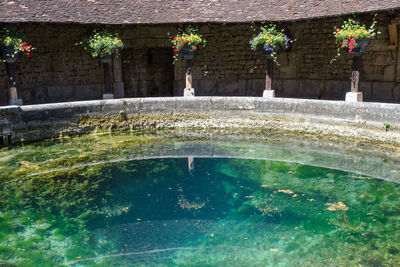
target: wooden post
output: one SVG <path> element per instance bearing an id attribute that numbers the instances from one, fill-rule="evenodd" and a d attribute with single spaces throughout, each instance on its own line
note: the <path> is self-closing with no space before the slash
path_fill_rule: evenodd
<path id="1" fill-rule="evenodd" d="M 16 84 L 15 73 L 15 68 L 14 63 L 12 63 L 6 62 L 6 67 L 8 79 L 9 95 L 9 104 L 12 105 L 21 105 L 23 104 L 22 99 L 19 99 L 18 96 Z"/>
<path id="2" fill-rule="evenodd" d="M 186 73 L 185 77 L 186 83 L 184 91 L 184 95 L 185 97 L 189 97 L 194 96 L 194 91 L 192 81 L 192 74 L 193 58 L 191 57 L 185 57 L 186 61 Z"/>
<path id="3" fill-rule="evenodd" d="M 345 101 L 348 102 L 361 102 L 363 101 L 363 97 L 362 92 L 359 92 L 359 89 L 360 75 L 362 63 L 361 59 L 361 55 L 355 55 L 353 57 L 352 74 L 350 78 L 351 82 L 351 92 L 346 93 L 346 96 Z"/>
<path id="4" fill-rule="evenodd" d="M 103 99 L 113 99 L 114 97 L 112 90 L 112 79 L 110 69 L 110 62 L 106 61 L 107 62 L 103 61 L 104 77 L 104 79 L 105 91 L 103 95 Z"/>
<path id="5" fill-rule="evenodd" d="M 273 89 L 272 88 L 273 74 L 274 62 L 272 58 L 267 57 L 266 76 L 265 89 L 263 93 L 263 97 L 268 97 L 270 98 L 275 96 L 275 93 Z"/>

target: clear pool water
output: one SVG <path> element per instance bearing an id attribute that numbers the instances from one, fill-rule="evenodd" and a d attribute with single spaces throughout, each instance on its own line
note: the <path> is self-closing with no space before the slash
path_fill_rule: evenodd
<path id="1" fill-rule="evenodd" d="M 283 150 L 281 145 L 273 146 L 264 142 L 225 143 L 223 147 L 208 141 L 194 144 L 183 140 L 178 141 L 152 135 L 139 137 L 121 134 L 117 136 L 90 136 L 0 150 L 0 265 L 9 266 L 400 266 L 400 185 L 393 181 L 388 181 L 358 172 L 343 170 L 345 155 L 330 154 L 316 155 L 311 152 Z M 398 163 L 386 161 L 381 166 L 389 171 L 394 180 L 400 172 Z M 322 166 L 322 162 L 332 162 L 336 169 Z M 318 161 L 320 166 L 308 164 Z M 355 164 L 365 165 L 361 160 Z M 380 163 L 370 161 L 372 166 Z"/>

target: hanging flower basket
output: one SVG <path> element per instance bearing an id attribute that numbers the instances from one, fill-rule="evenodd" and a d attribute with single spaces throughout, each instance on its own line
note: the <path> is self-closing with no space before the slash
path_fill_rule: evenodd
<path id="1" fill-rule="evenodd" d="M 112 62 L 113 56 L 114 55 L 106 55 L 100 58 L 100 60 L 104 63 L 108 63 Z"/>
<path id="2" fill-rule="evenodd" d="M 19 33 L 4 28 L 0 30 L 0 55 L 1 59 L 9 63 L 13 63 L 22 56 L 25 55 L 29 58 L 31 57 L 31 52 L 34 48 L 30 45 L 23 41 L 24 38 Z"/>
<path id="3" fill-rule="evenodd" d="M 179 55 L 186 58 L 190 58 L 198 54 L 200 49 L 204 48 L 206 44 L 206 40 L 199 34 L 199 30 L 195 28 L 189 27 L 185 31 L 181 31 L 176 35 L 175 35 L 171 41 L 174 52 L 175 53 L 174 57 L 176 60 Z"/>
<path id="4" fill-rule="evenodd" d="M 343 49 L 346 53 L 354 56 L 358 56 L 367 51 L 367 48 L 371 41 L 371 39 L 375 38 L 381 32 L 377 32 L 375 28 L 377 23 L 374 17 L 373 22 L 369 28 L 365 27 L 367 26 L 352 19 L 346 20 L 340 28 L 335 28 L 334 34 L 338 47 L 338 51 L 337 56 L 340 56 L 340 50 Z"/>
<path id="5" fill-rule="evenodd" d="M 349 47 L 345 47 L 344 50 L 347 53 L 354 56 L 358 56 L 367 51 L 367 48 L 371 42 L 371 39 L 356 39 L 351 50 L 351 52 Z"/>
<path id="6" fill-rule="evenodd" d="M 12 46 L 0 46 L 0 51 L 1 59 L 2 59 L 9 63 L 13 63 L 22 56 L 22 52 L 20 51 L 15 51 L 14 47 Z"/>
<path id="7" fill-rule="evenodd" d="M 260 55 L 265 56 L 270 59 L 274 59 L 274 55 L 277 56 L 282 49 L 282 47 L 278 45 L 276 45 L 272 47 L 269 49 L 264 48 L 264 46 L 262 45 L 258 45 L 260 46 L 257 46 L 256 50 L 258 50 Z"/>
<path id="8" fill-rule="evenodd" d="M 192 47 L 188 45 L 184 45 L 179 52 L 180 55 L 186 58 L 189 58 L 194 56 L 197 55 L 200 49 L 198 45 L 198 47 Z"/>
<path id="9" fill-rule="evenodd" d="M 258 50 L 260 54 L 272 59 L 276 60 L 277 55 L 280 51 L 284 49 L 288 49 L 293 41 L 285 34 L 283 30 L 278 29 L 275 24 L 271 24 L 267 27 L 261 27 L 261 32 L 251 40 L 249 41 L 251 50 Z"/>
<path id="10" fill-rule="evenodd" d="M 95 30 L 90 36 L 80 43 L 84 46 L 85 50 L 87 50 L 93 57 L 98 59 L 104 62 L 110 62 L 113 56 L 118 54 L 120 49 L 124 48 L 124 44 L 116 33 L 111 33 L 105 30 Z"/>

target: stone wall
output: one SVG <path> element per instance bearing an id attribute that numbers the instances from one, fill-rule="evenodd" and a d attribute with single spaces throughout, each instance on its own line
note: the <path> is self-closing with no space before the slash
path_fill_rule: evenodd
<path id="1" fill-rule="evenodd" d="M 66 135 L 74 135 L 88 133 L 95 131 L 112 131 L 178 129 L 255 129 L 268 131 L 277 130 L 281 133 L 285 131 L 329 135 L 354 138 L 400 145 L 400 105 L 383 103 L 352 103 L 340 101 L 281 98 L 242 97 L 155 97 L 71 102 L 35 105 L 0 107 L 0 146 L 19 142 L 23 140 L 27 142 Z M 385 131 L 384 124 L 386 121 L 391 123 L 390 131 Z"/>
<path id="2" fill-rule="evenodd" d="M 26 34 L 30 42 L 37 48 L 36 53 L 30 60 L 24 59 L 16 63 L 17 80 L 20 94 L 26 104 L 55 102 L 75 100 L 101 99 L 103 91 L 103 72 L 101 63 L 94 59 L 77 44 L 96 27 L 92 25 L 66 24 L 26 24 L 10 25 L 4 26 L 15 26 Z M 334 26 L 339 26 L 344 18 L 330 18 L 314 20 L 282 23 L 288 34 L 296 40 L 292 47 L 278 56 L 279 66 L 275 66 L 274 88 L 278 97 L 296 97 L 322 99 L 343 100 L 346 92 L 350 90 L 351 56 L 343 55 L 330 65 L 330 61 L 336 56 L 336 47 L 332 34 Z M 265 82 L 265 58 L 250 50 L 248 42 L 254 34 L 249 24 L 200 24 L 200 31 L 208 41 L 208 45 L 194 61 L 193 78 L 197 96 L 261 96 Z M 170 45 L 167 33 L 175 33 L 177 25 L 139 25 L 114 26 L 110 29 L 118 31 L 126 45 L 120 60 L 114 62 L 115 92 L 117 97 L 167 96 L 172 94 L 178 96 L 183 95 L 185 65 L 182 59 L 173 63 L 172 55 L 168 53 Z M 398 59 L 399 49 L 390 51 L 385 48 L 389 44 L 388 23 L 399 22 L 399 13 L 387 13 L 378 14 L 378 23 L 381 34 L 372 42 L 363 58 L 363 69 L 360 86 L 366 101 L 376 101 L 400 103 L 400 63 Z M 0 66 L 0 105 L 7 105 L 7 76 L 3 62 Z M 359 17 L 369 23 L 374 15 L 364 15 Z"/>

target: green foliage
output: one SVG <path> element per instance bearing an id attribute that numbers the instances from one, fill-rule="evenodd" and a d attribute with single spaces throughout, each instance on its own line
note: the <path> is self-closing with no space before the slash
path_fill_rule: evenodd
<path id="1" fill-rule="evenodd" d="M 385 120 L 384 125 L 386 132 L 390 130 L 392 127 L 392 126 L 391 122 L 387 121 L 386 122 Z"/>
<path id="2" fill-rule="evenodd" d="M 105 30 L 95 30 L 88 38 L 84 40 L 81 44 L 83 44 L 85 49 L 92 55 L 92 57 L 100 59 L 107 56 L 117 55 L 120 49 L 124 48 L 124 44 L 119 37 L 117 33 L 112 33 Z"/>
<path id="3" fill-rule="evenodd" d="M 261 49 L 267 51 L 272 51 L 272 56 L 276 59 L 278 49 L 288 49 L 293 41 L 285 34 L 283 29 L 279 29 L 275 24 L 270 24 L 267 26 L 260 26 L 261 31 L 249 41 L 251 50 L 257 49 Z"/>
<path id="4" fill-rule="evenodd" d="M 26 43 L 25 38 L 24 36 L 16 31 L 5 28 L 0 29 L 0 45 L 3 46 L 7 46 L 5 47 L 12 46 L 14 49 L 14 54 L 20 53 L 20 52 L 30 58 L 31 56 L 31 51 L 35 49 L 34 48 Z"/>
<path id="5" fill-rule="evenodd" d="M 362 24 L 350 18 L 343 22 L 342 26 L 340 28 L 334 27 L 335 31 L 332 33 L 335 37 L 338 48 L 337 56 L 340 56 L 340 52 L 343 48 L 347 48 L 350 53 L 356 46 L 358 39 L 372 39 L 376 37 L 380 32 L 376 31 L 376 25 L 377 23 L 376 18 L 376 14 L 371 25 L 368 29 L 365 24 Z"/>
<path id="6" fill-rule="evenodd" d="M 191 52 L 197 52 L 201 49 L 205 48 L 207 42 L 199 32 L 200 31 L 196 28 L 190 26 L 185 29 L 180 29 L 178 30 L 178 34 L 175 35 L 171 41 L 175 54 L 174 58 L 176 59 L 179 55 L 183 47 L 187 47 Z"/>

